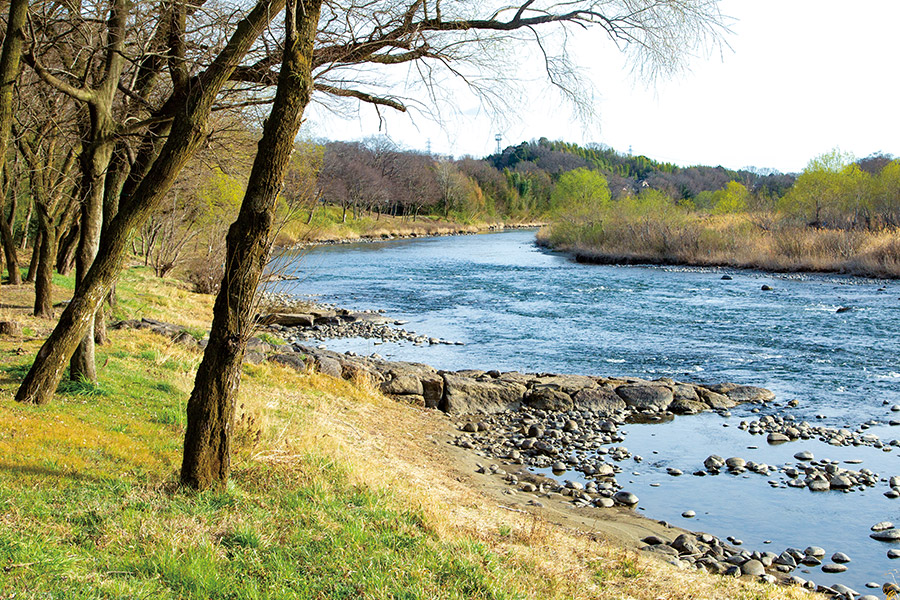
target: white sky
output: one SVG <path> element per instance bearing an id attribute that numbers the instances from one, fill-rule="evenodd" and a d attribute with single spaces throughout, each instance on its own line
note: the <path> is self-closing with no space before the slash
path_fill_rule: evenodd
<path id="1" fill-rule="evenodd" d="M 613 46 L 596 34 L 579 38 L 571 51 L 601 94 L 597 101 L 598 122 L 588 127 L 571 118 L 571 110 L 550 99 L 543 85 L 529 84 L 527 105 L 501 125 L 487 117 L 470 98 L 460 96 L 460 113 L 441 127 L 419 115 L 413 117 L 382 111 L 386 119 L 382 132 L 407 148 L 424 150 L 429 139 L 432 152 L 482 157 L 496 150 L 495 134 L 503 133 L 502 147 L 541 137 L 579 143 L 602 142 L 624 153 L 632 146 L 634 153 L 682 165 L 721 165 L 735 169 L 747 166 L 770 167 L 787 172 L 800 171 L 811 158 L 837 146 L 861 158 L 879 150 L 900 156 L 900 32 L 900 0 L 721 0 L 722 12 L 734 19 L 724 52 L 692 60 L 689 72 L 650 87 L 634 78 Z M 357 139 L 378 133 L 378 119 L 371 107 L 362 107 L 357 118 L 326 117 L 323 111 L 311 111 L 308 134 L 329 139 Z"/>

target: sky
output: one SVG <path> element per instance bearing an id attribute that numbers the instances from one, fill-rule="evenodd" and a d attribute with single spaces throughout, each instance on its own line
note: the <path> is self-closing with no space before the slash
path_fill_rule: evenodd
<path id="1" fill-rule="evenodd" d="M 579 33 L 568 48 L 598 92 L 593 99 L 598 118 L 589 123 L 580 122 L 544 83 L 528 77 L 516 109 L 494 118 L 464 91 L 454 92 L 459 110 L 454 114 L 444 113 L 440 125 L 417 111 L 405 114 L 382 110 L 383 121 L 366 105 L 353 115 L 336 117 L 322 110 L 310 111 L 308 133 L 315 137 L 340 140 L 358 139 L 383 133 L 405 148 L 450 155 L 483 157 L 496 151 L 495 135 L 502 134 L 502 147 L 542 137 L 582 144 L 594 142 L 679 165 L 721 165 L 734 170 L 750 166 L 799 173 L 812 158 L 837 147 L 860 158 L 879 151 L 900 156 L 900 80 L 896 66 L 900 53 L 900 0 L 720 0 L 721 12 L 729 17 L 730 34 L 724 38 L 729 47 L 690 60 L 689 71 L 651 84 L 635 77 L 621 53 L 597 32 Z"/>

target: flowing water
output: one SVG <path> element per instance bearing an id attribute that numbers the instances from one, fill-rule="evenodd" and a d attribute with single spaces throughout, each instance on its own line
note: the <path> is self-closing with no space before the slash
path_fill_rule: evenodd
<path id="1" fill-rule="evenodd" d="M 385 309 L 390 317 L 410 321 L 404 328 L 427 336 L 465 342 L 465 346 L 382 344 L 369 340 L 332 340 L 328 348 L 426 363 L 443 370 L 472 368 L 655 378 L 665 376 L 685 381 L 712 382 L 728 381 L 766 387 L 776 392 L 780 406 L 764 408 L 762 414 L 793 414 L 797 420 L 853 429 L 874 419 L 880 423 L 868 429 L 886 442 L 900 436 L 900 427 L 889 427 L 891 405 L 900 404 L 900 283 L 827 275 L 783 275 L 719 269 L 583 265 L 535 246 L 533 231 L 517 231 L 498 234 L 317 247 L 282 269 L 300 278 L 273 288 L 355 309 Z M 739 537 L 747 548 L 779 552 L 786 547 L 822 546 L 829 554 L 842 550 L 853 559 L 846 574 L 829 575 L 814 567 L 797 574 L 822 584 L 843 583 L 865 594 L 864 583 L 900 580 L 900 562 L 886 558 L 891 545 L 869 539 L 869 526 L 884 519 L 900 523 L 900 500 L 885 499 L 886 483 L 859 493 L 813 493 L 803 489 L 771 489 L 763 475 L 691 477 L 708 455 L 735 456 L 772 465 L 794 464 L 793 453 L 809 449 L 819 459 L 864 461 L 848 468 L 868 468 L 885 477 L 900 475 L 900 448 L 888 453 L 872 447 L 836 448 L 811 439 L 774 446 L 735 427 L 740 421 L 760 417 L 742 405 L 727 419 L 714 414 L 678 417 L 668 424 L 626 426 L 626 447 L 645 458 L 643 463 L 624 463 L 618 481 L 640 497 L 640 508 L 647 516 L 718 535 Z M 676 467 L 687 474 L 680 477 L 667 476 L 665 467 Z M 693 520 L 679 516 L 690 508 L 698 514 Z M 799 399 L 798 408 L 785 408 L 785 400 Z"/>

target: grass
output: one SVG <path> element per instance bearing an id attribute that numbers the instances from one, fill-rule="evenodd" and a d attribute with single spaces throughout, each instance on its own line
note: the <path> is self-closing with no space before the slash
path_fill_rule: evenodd
<path id="1" fill-rule="evenodd" d="M 873 231 L 819 229 L 776 222 L 749 214 L 705 215 L 698 213 L 683 214 L 619 219 L 615 217 L 589 224 L 557 223 L 539 233 L 539 242 L 558 249 L 572 252 L 586 262 L 687 264 L 706 266 L 726 266 L 784 272 L 832 272 L 873 277 L 900 278 L 900 229 Z"/>
<path id="2" fill-rule="evenodd" d="M 27 339 L 0 339 L 0 598 L 335 599 L 700 598 L 808 597 L 803 592 L 753 584 L 748 586 L 699 573 L 678 572 L 623 547 L 560 528 L 529 514 L 506 510 L 470 486 L 433 435 L 448 424 L 442 416 L 390 401 L 364 386 L 266 363 L 246 366 L 237 403 L 232 479 L 226 488 L 197 494 L 178 487 L 177 476 L 185 424 L 184 411 L 201 355 L 145 330 L 111 331 L 111 344 L 98 348 L 99 383 L 63 383 L 52 403 L 41 407 L 17 405 L 11 398 L 41 342 Z M 151 317 L 197 327 L 208 317 L 212 299 L 183 291 L 179 284 L 133 269 L 121 281 L 116 313 L 127 318 Z M 24 305 L 27 288 L 3 290 L 7 303 Z M 44 332 L 50 324 L 6 311 Z"/>

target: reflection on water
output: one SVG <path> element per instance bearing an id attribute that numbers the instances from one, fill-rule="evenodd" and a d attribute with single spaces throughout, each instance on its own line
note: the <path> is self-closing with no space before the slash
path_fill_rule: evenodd
<path id="1" fill-rule="evenodd" d="M 732 381 L 774 389 L 781 401 L 799 399 L 795 417 L 833 426 L 854 428 L 873 418 L 887 423 L 891 404 L 900 404 L 900 284 L 835 276 L 785 276 L 729 270 L 733 280 L 722 280 L 722 269 L 584 266 L 535 247 L 532 232 L 520 232 L 316 248 L 290 267 L 301 279 L 277 284 L 277 288 L 355 309 L 385 308 L 391 316 L 409 321 L 405 328 L 430 336 L 463 341 L 465 346 L 416 347 L 410 344 L 377 344 L 370 340 L 335 340 L 328 347 L 421 362 L 448 369 L 477 368 L 541 372 L 545 371 L 654 378 L 664 376 L 699 382 Z M 823 583 L 844 583 L 862 592 L 865 581 L 892 581 L 893 563 L 886 558 L 887 545 L 868 539 L 868 527 L 880 520 L 900 521 L 900 503 L 883 498 L 884 486 L 861 493 L 813 494 L 803 489 L 772 489 L 763 475 L 671 478 L 664 473 L 667 465 L 692 473 L 710 453 L 783 465 L 801 448 L 838 461 L 851 456 L 883 476 L 900 474 L 899 452 L 886 453 L 874 448 L 836 448 L 812 441 L 767 448 L 765 440 L 736 429 L 737 421 L 757 417 L 740 408 L 729 421 L 715 415 L 681 417 L 666 425 L 628 425 L 627 446 L 647 460 L 625 471 L 641 474 L 619 479 L 640 497 L 645 514 L 722 536 L 735 535 L 753 549 L 780 551 L 787 546 L 821 545 L 830 553 L 843 550 L 854 559 L 847 574 L 827 575 L 815 570 L 801 576 Z M 886 425 L 870 429 L 886 441 L 900 435 Z M 679 516 L 686 509 L 696 510 L 697 518 L 687 522 Z"/>

